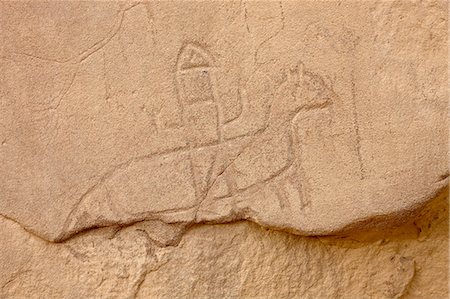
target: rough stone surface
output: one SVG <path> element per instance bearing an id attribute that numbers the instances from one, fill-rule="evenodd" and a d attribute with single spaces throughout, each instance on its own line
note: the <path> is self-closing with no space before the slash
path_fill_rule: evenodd
<path id="1" fill-rule="evenodd" d="M 312 297 L 399 298 L 406 294 L 420 297 L 421 288 L 440 298 L 448 278 L 436 277 L 438 287 L 427 286 L 425 278 L 417 278 L 416 262 L 433 278 L 431 256 L 448 264 L 443 252 L 448 248 L 442 226 L 425 242 L 417 242 L 408 231 L 408 238 L 387 244 L 368 242 L 350 250 L 345 243 L 315 237 L 330 235 L 360 236 L 361 232 L 375 232 L 415 220 L 429 202 L 448 185 L 448 2 L 440 1 L 303 1 L 152 1 L 148 2 L 106 1 L 1 1 L 0 6 L 0 209 L 1 229 L 2 292 L 7 297 L 180 297 Z M 286 232 L 265 232 L 265 228 Z M 222 223 L 244 221 L 229 226 Z"/>
<path id="2" fill-rule="evenodd" d="M 248 222 L 239 222 L 234 224 L 198 225 L 188 228 L 178 224 L 168 224 L 158 221 L 145 221 L 124 228 L 116 227 L 91 230 L 61 243 L 47 242 L 27 232 L 15 222 L 0 217 L 0 244 L 8 244 L 0 247 L 0 298 L 225 298 L 448 298 L 448 223 L 448 197 L 443 194 L 424 208 L 414 221 L 395 228 L 364 231 L 346 236 L 332 237 L 305 237 L 269 230 Z"/>
<path id="3" fill-rule="evenodd" d="M 84 229 L 118 223 L 128 224 L 146 219 L 159 219 L 166 222 L 198 222 L 249 219 L 267 226 L 281 228 L 304 234 L 326 234 L 338 231 L 352 224 L 383 215 L 397 216 L 427 201 L 448 182 L 447 152 L 447 10 L 445 2 L 265 2 L 149 2 L 145 3 L 107 2 L 40 2 L 1 2 L 1 84 L 0 137 L 1 213 L 47 240 L 62 240 Z"/>

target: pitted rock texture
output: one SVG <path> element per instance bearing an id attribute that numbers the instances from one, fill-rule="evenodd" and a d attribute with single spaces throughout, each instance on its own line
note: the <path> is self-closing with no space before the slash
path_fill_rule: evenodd
<path id="1" fill-rule="evenodd" d="M 0 5 L 0 142 L 0 214 L 18 223 L 28 230 L 49 241 L 62 241 L 81 231 L 99 226 L 128 225 L 145 220 L 159 220 L 165 222 L 216 223 L 248 219 L 266 226 L 307 235 L 320 235 L 334 233 L 385 217 L 387 222 L 407 218 L 409 213 L 428 201 L 448 183 L 447 5 L 445 1 L 323 1 L 211 2 L 183 1 L 139 2 L 85 1 L 15 2 L 3 1 Z"/>
<path id="2" fill-rule="evenodd" d="M 448 159 L 448 2 L 441 1 L 302 1 L 0 1 L 0 298 L 446 298 L 448 294 Z"/>
<path id="3" fill-rule="evenodd" d="M 448 298 L 448 233 L 448 192 L 428 204 L 411 222 L 398 227 L 387 229 L 372 229 L 345 236 L 327 237 L 303 237 L 262 228 L 249 222 L 215 225 L 195 225 L 189 228 L 179 224 L 170 225 L 159 221 L 145 221 L 126 227 L 110 227 L 88 231 L 61 243 L 47 242 L 29 233 L 13 221 L 0 217 L 0 244 L 7 244 L 0 247 L 0 298 L 8 298 L 176 298 L 419 298 Z"/>

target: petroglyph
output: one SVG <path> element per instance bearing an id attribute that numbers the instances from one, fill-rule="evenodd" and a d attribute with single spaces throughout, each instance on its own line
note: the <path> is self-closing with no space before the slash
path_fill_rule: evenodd
<path id="1" fill-rule="evenodd" d="M 220 106 L 218 106 L 214 88 L 214 77 L 212 65 L 213 61 L 209 54 L 199 47 L 192 44 L 187 44 L 180 51 L 177 61 L 177 69 L 176 78 L 179 100 L 182 110 L 183 123 L 188 141 L 192 148 L 199 147 L 199 146 L 216 144 L 222 141 Z"/>
<path id="2" fill-rule="evenodd" d="M 262 184 L 269 182 L 290 168 L 294 168 L 300 173 L 301 165 L 302 139 L 299 131 L 303 130 L 298 120 L 317 110 L 321 113 L 325 113 L 324 110 L 329 111 L 335 96 L 330 88 L 326 86 L 320 78 L 305 70 L 302 62 L 294 69 L 288 71 L 287 80 L 278 89 L 271 104 L 268 121 L 262 132 L 256 136 L 251 146 L 247 147 L 231 165 L 224 171 L 211 188 L 216 192 L 225 188 L 230 191 L 229 196 L 234 195 L 233 188 L 229 185 L 235 185 L 235 189 L 242 192 L 258 184 L 260 189 Z M 324 124 L 318 122 L 319 126 Z M 283 194 L 279 191 L 277 195 Z M 222 193 L 219 197 L 223 197 Z"/>
<path id="3" fill-rule="evenodd" d="M 248 135 L 256 135 L 262 131 L 268 120 L 270 105 L 275 92 L 274 83 L 259 69 L 258 69 L 236 90 L 238 91 L 236 95 L 239 101 L 241 109 L 239 114 L 234 118 L 225 123 L 223 127 L 224 135 L 224 139 L 228 140 Z"/>
<path id="4" fill-rule="evenodd" d="M 448 291 L 445 270 L 448 260 L 448 201 L 444 198 L 448 184 L 448 4 L 443 0 L 420 1 L 71 1 L 0 1 L 0 298 L 446 298 Z M 444 188 L 441 199 L 430 202 Z M 305 239 L 291 234 L 313 236 Z"/>
<path id="5" fill-rule="evenodd" d="M 66 30 L 63 34 L 39 32 L 31 46 L 13 36 L 31 36 L 8 24 L 0 34 L 6 45 L 1 51 L 0 106 L 0 189 L 5 199 L 0 201 L 0 213 L 20 223 L 30 231 L 48 240 L 63 240 L 82 230 L 100 226 L 125 225 L 148 219 L 187 223 L 249 219 L 262 224 L 306 234 L 334 233 L 347 226 L 380 215 L 396 215 L 423 203 L 447 183 L 447 146 L 440 139 L 448 134 L 445 100 L 448 92 L 444 87 L 445 70 L 438 51 L 428 58 L 421 55 L 424 49 L 447 38 L 441 33 L 443 22 L 414 14 L 406 19 L 430 21 L 420 33 L 431 33 L 439 38 L 410 50 L 401 36 L 411 33 L 400 18 L 376 17 L 392 6 L 374 5 L 362 27 L 353 25 L 354 15 L 345 13 L 348 7 L 340 7 L 343 17 L 336 17 L 326 8 L 313 10 L 295 2 L 247 3 L 205 3 L 183 2 L 183 13 L 179 15 L 171 2 L 122 4 L 104 3 L 93 9 L 59 6 L 74 21 L 54 28 Z M 28 18 L 26 14 L 46 11 L 45 22 L 53 24 L 52 8 L 42 2 L 13 11 L 4 4 L 4 18 L 19 12 L 28 29 L 40 28 L 39 18 Z M 375 37 L 369 28 L 381 28 L 392 24 L 386 32 Z M 395 42 L 401 44 L 401 61 L 392 55 L 398 50 Z M 387 56 L 380 57 L 371 43 L 376 43 Z M 83 28 L 72 28 L 72 22 Z"/>

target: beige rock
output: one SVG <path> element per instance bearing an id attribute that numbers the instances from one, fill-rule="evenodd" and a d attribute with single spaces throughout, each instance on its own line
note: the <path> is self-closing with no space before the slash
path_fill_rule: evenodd
<path id="1" fill-rule="evenodd" d="M 138 298 L 448 298 L 448 199 L 441 197 L 424 210 L 415 222 L 394 229 L 365 231 L 345 237 L 300 237 L 264 229 L 245 223 L 196 227 L 187 233 L 170 258 L 158 271 L 148 273 L 138 293 Z"/>
<path id="2" fill-rule="evenodd" d="M 448 298 L 448 193 L 431 202 L 414 221 L 397 228 L 362 231 L 347 236 L 325 237 L 302 237 L 266 229 L 247 222 L 217 225 L 197 225 L 188 229 L 180 225 L 169 225 L 159 221 L 144 221 L 125 228 L 113 227 L 88 231 L 61 243 L 47 242 L 27 232 L 15 222 L 0 217 L 0 244 L 8 244 L 0 247 L 0 298 L 225 298 Z"/>
<path id="3" fill-rule="evenodd" d="M 63 240 L 80 231 L 93 227 L 133 223 L 147 219 L 158 219 L 165 222 L 217 222 L 248 219 L 266 226 L 308 235 L 335 233 L 355 224 L 370 223 L 371 218 L 389 215 L 389 219 L 402 219 L 412 210 L 425 203 L 447 184 L 448 171 L 447 64 L 447 9 L 445 1 L 419 2 L 175 2 L 5 2 L 1 2 L 1 50 L 0 169 L 2 198 L 0 212 L 46 240 Z"/>
<path id="4" fill-rule="evenodd" d="M 445 199 L 430 208 L 424 222 L 439 226 L 422 242 L 410 224 L 392 232 L 388 229 L 414 221 L 432 199 L 448 185 L 448 3 L 444 1 L 302 1 L 35 1 L 0 1 L 0 240 L 0 282 L 2 298 L 121 298 L 136 297 L 252 298 L 257 297 L 398 298 L 402 296 L 442 298 L 446 295 L 448 237 L 440 210 L 448 211 Z M 319 236 L 327 235 L 348 236 L 344 241 Z M 370 237 L 353 243 L 347 238 L 361 238 L 369 233 Z M 379 241 L 391 237 L 393 242 Z"/>

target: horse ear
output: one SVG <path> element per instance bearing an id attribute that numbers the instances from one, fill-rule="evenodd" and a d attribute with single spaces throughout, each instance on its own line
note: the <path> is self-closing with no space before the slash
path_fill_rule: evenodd
<path id="1" fill-rule="evenodd" d="M 305 71 L 305 67 L 303 63 L 304 62 L 299 61 L 293 66 L 289 66 L 287 70 L 288 71 L 285 71 L 283 76 L 286 76 L 286 80 L 291 84 L 296 85 L 300 85 L 303 80 L 304 75 Z"/>

